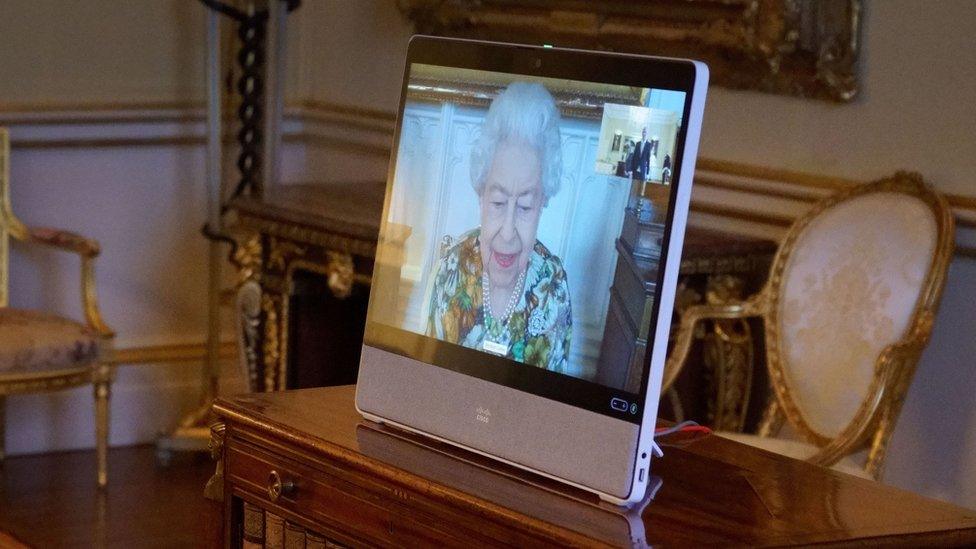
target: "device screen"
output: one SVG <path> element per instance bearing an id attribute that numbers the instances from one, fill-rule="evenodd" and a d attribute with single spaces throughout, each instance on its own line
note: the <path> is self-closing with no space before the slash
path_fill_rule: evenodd
<path id="1" fill-rule="evenodd" d="M 636 422 L 641 410 L 649 327 L 660 280 L 663 239 L 668 223 L 687 96 L 681 90 L 639 87 L 411 63 L 374 274 L 366 342 L 440 366 Z"/>

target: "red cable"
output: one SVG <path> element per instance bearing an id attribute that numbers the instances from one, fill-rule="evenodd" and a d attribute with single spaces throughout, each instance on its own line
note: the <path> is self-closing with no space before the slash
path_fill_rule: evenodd
<path id="1" fill-rule="evenodd" d="M 700 425 L 690 425 L 684 427 L 679 430 L 669 434 L 693 432 L 708 434 L 712 434 L 712 430 L 709 427 Z M 660 427 L 655 429 L 655 433 L 659 433 L 665 431 L 669 429 L 668 427 Z"/>

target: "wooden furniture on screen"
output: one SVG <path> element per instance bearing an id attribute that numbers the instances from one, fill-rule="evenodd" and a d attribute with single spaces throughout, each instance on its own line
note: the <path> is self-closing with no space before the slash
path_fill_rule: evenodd
<path id="1" fill-rule="evenodd" d="M 758 435 L 727 434 L 736 440 L 818 464 L 880 479 L 888 444 L 920 356 L 929 339 L 954 248 L 954 220 L 945 199 L 926 185 L 917 174 L 900 172 L 889 178 L 846 190 L 821 201 L 793 224 L 780 245 L 765 288 L 744 301 L 719 305 L 698 305 L 684 311 L 674 350 L 666 366 L 665 387 L 678 376 L 697 323 L 707 319 L 760 319 L 764 324 L 768 372 L 775 395 L 765 411 Z M 772 439 L 787 420 L 800 440 Z M 867 461 L 862 467 L 847 456 L 867 449 Z"/>
<path id="2" fill-rule="evenodd" d="M 381 181 L 351 184 L 304 184 L 280 185 L 265 189 L 263 198 L 240 197 L 231 202 L 230 210 L 238 219 L 233 231 L 239 240 L 234 259 L 239 269 L 237 312 L 242 357 L 253 392 L 353 383 L 356 378 L 385 187 Z M 700 333 L 701 349 L 683 375 L 668 403 L 674 418 L 688 417 L 727 430 L 741 430 L 750 411 L 758 423 L 757 403 L 764 403 L 765 376 L 753 376 L 753 362 L 762 356 L 761 338 L 754 338 L 748 322 L 733 321 L 710 322 Z M 698 303 L 720 303 L 741 298 L 762 286 L 776 247 L 773 241 L 690 227 L 685 240 L 676 319 L 681 316 L 683 308 Z M 634 348 L 644 343 L 633 335 L 619 344 Z M 633 276 L 656 278 L 656 268 L 645 268 Z M 391 244 L 401 246 L 408 233 L 404 233 Z M 648 285 L 646 280 L 635 280 L 633 284 Z M 625 322 L 623 315 L 616 315 L 618 323 Z"/>
<path id="3" fill-rule="evenodd" d="M 755 363 L 760 362 L 764 351 L 753 333 L 762 334 L 762 328 L 749 320 L 718 320 L 701 325 L 695 338 L 701 341 L 700 352 L 695 355 L 681 377 L 665 387 L 664 417 L 677 421 L 693 419 L 717 429 L 739 431 L 758 422 L 766 395 L 766 376 L 754 375 Z M 634 210 L 628 208 L 620 236 L 616 241 L 617 261 L 610 289 L 610 303 L 600 351 L 600 362 L 624 367 L 600 367 L 595 381 L 604 385 L 622 387 L 631 392 L 639 392 L 646 344 L 639 327 L 650 323 L 658 275 L 659 242 L 664 229 L 663 222 L 640 220 Z M 688 307 L 701 303 L 720 304 L 740 299 L 762 286 L 776 247 L 772 241 L 692 227 L 686 231 L 673 322 L 678 323 Z"/>
<path id="4" fill-rule="evenodd" d="M 976 512 L 713 436 L 682 448 L 665 447 L 665 457 L 654 462 L 652 471 L 660 480 L 654 499 L 630 511 L 599 503 L 594 496 L 455 448 L 363 420 L 354 409 L 354 386 L 347 386 L 245 395 L 216 401 L 214 409 L 220 423 L 214 443 L 222 460 L 210 484 L 212 496 L 223 499 L 225 546 L 241 547 L 250 542 L 278 548 L 286 540 L 305 540 L 306 546 L 452 546 L 456 547 L 523 546 L 772 545 L 831 543 L 924 546 L 976 544 Z"/>
<path id="5" fill-rule="evenodd" d="M 94 260 L 100 252 L 98 243 L 67 231 L 45 228 L 28 227 L 13 215 L 10 200 L 9 175 L 9 135 L 6 129 L 0 128 L 0 463 L 4 456 L 5 399 L 6 395 L 55 391 L 93 383 L 95 396 L 97 468 L 97 484 L 101 489 L 107 484 L 107 451 L 109 431 L 109 397 L 112 374 L 110 363 L 113 332 L 103 321 L 96 300 L 94 273 Z M 31 245 L 43 245 L 79 254 L 81 264 L 81 299 L 86 322 L 82 324 L 53 314 L 10 307 L 8 303 L 9 238 Z"/>

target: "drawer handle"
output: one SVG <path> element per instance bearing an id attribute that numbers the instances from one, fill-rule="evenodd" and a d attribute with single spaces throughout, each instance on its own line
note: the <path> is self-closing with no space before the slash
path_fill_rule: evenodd
<path id="1" fill-rule="evenodd" d="M 268 490 L 268 495 L 272 502 L 276 502 L 282 495 L 286 496 L 290 496 L 296 491 L 296 486 L 294 482 L 290 480 L 282 480 L 281 476 L 276 470 L 272 470 L 269 475 L 267 492 Z"/>

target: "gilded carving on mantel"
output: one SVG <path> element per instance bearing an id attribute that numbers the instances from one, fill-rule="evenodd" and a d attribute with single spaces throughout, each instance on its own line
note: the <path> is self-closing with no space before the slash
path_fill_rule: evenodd
<path id="1" fill-rule="evenodd" d="M 858 92 L 856 64 L 858 59 L 861 0 L 603 0 L 584 2 L 571 0 L 398 0 L 399 9 L 412 20 L 418 33 L 532 44 L 549 44 L 599 50 L 702 59 L 710 65 L 712 83 L 722 86 L 844 102 L 852 100 Z"/>
<path id="2" fill-rule="evenodd" d="M 240 237 L 231 259 L 238 268 L 238 285 L 236 305 L 241 361 L 251 391 L 270 391 L 282 389 L 286 386 L 288 351 L 288 311 L 293 279 L 295 270 L 305 270 L 325 275 L 330 292 L 342 300 L 350 295 L 355 284 L 370 285 L 369 274 L 356 273 L 353 254 L 371 257 L 375 252 L 375 244 L 286 224 L 249 218 L 248 232 L 245 237 Z M 324 248 L 324 259 L 317 254 L 317 247 Z"/>
<path id="3" fill-rule="evenodd" d="M 347 253 L 333 252 L 329 251 L 327 254 L 327 262 L 326 266 L 327 280 L 328 287 L 337 298 L 343 299 L 349 296 L 353 287 L 355 270 L 352 256 Z"/>
<path id="4" fill-rule="evenodd" d="M 306 248 L 286 240 L 281 240 L 271 237 L 269 239 L 268 268 L 283 272 L 291 259 L 302 256 L 306 253 Z"/>
<path id="5" fill-rule="evenodd" d="M 375 256 L 376 246 L 375 241 L 364 240 L 312 229 L 292 223 L 287 223 L 239 214 L 241 224 L 257 232 L 281 239 L 285 239 L 309 245 L 371 258 Z"/>
<path id="6" fill-rule="evenodd" d="M 261 269 L 262 257 L 261 255 L 262 251 L 260 234 L 256 233 L 250 233 L 246 238 L 236 241 L 236 245 L 233 251 L 231 259 L 232 263 L 238 268 L 238 284 L 242 284 L 246 281 L 253 280 Z"/>
<path id="7" fill-rule="evenodd" d="M 236 303 L 239 340 L 239 350 L 241 361 L 248 384 L 249 390 L 253 392 L 258 390 L 259 368 L 258 348 L 260 343 L 260 318 L 262 306 L 262 290 L 257 280 L 251 279 L 242 283 L 237 292 Z"/>
<path id="8" fill-rule="evenodd" d="M 281 325 L 279 318 L 281 312 L 282 300 L 282 295 L 265 293 L 262 297 L 262 308 L 264 315 L 264 339 L 263 343 L 264 391 L 271 391 L 279 388 L 277 382 L 279 372 L 283 369 L 281 363 L 281 340 L 279 332 Z"/>

